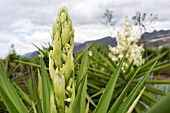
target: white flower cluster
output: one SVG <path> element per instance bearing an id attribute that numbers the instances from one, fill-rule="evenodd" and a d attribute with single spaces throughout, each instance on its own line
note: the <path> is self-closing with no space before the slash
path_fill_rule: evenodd
<path id="1" fill-rule="evenodd" d="M 109 48 L 110 52 L 109 55 L 112 59 L 114 61 L 117 63 L 119 63 L 119 62 L 123 56 L 129 45 L 128 53 L 127 51 L 127 53 L 125 62 L 123 64 L 123 70 L 127 69 L 128 67 L 132 62 L 133 60 L 133 65 L 138 66 L 142 65 L 144 62 L 144 60 L 142 58 L 142 54 L 144 50 L 143 48 L 143 44 L 139 46 L 136 44 L 139 40 L 141 38 L 141 34 L 140 34 L 136 36 L 132 36 L 131 33 L 131 27 L 129 23 L 127 17 L 125 21 L 123 24 L 123 29 L 124 33 L 122 36 L 118 31 L 117 40 L 116 38 L 117 44 L 117 46 L 115 47 L 111 47 L 109 44 Z"/>

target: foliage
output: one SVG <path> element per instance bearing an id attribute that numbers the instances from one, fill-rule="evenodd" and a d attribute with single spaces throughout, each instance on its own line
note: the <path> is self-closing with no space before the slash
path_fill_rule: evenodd
<path id="1" fill-rule="evenodd" d="M 168 60 L 170 60 L 170 46 L 165 46 L 160 49 L 160 53 L 162 53 L 166 51 L 168 51 L 166 55 L 164 57 L 163 56 L 161 60 L 163 61 Z"/>
<path id="2" fill-rule="evenodd" d="M 169 94 L 166 96 L 159 102 L 155 105 L 148 111 L 146 112 L 149 113 L 168 113 L 170 111 L 170 107 L 168 107 L 170 104 L 170 94 Z"/>
<path id="3" fill-rule="evenodd" d="M 151 59 L 157 56 L 158 55 L 158 51 L 151 47 L 147 47 L 147 49 L 146 47 L 143 55 L 143 57 L 149 57 L 150 56 L 149 60 L 150 59 Z"/>
<path id="4" fill-rule="evenodd" d="M 149 47 L 145 48 L 145 50 L 143 56 L 144 57 L 149 57 L 149 59 L 151 59 L 155 57 L 159 54 L 161 54 L 165 52 L 166 52 L 166 56 L 165 54 L 160 60 L 161 61 L 169 61 L 170 59 L 170 47 L 168 46 L 164 46 L 159 49 L 153 48 L 154 47 Z"/>
<path id="5" fill-rule="evenodd" d="M 103 92 L 103 90 L 107 84 L 110 79 L 111 75 L 115 70 L 117 66 L 115 62 L 111 60 L 111 58 L 106 54 L 101 54 L 94 49 L 92 58 L 91 56 L 90 58 L 92 63 L 90 63 L 90 66 L 87 72 L 88 72 L 88 87 L 87 91 L 88 93 L 95 103 L 98 103 L 100 96 Z M 114 93 L 112 98 L 111 103 L 115 103 L 115 102 L 120 95 L 123 90 L 129 82 L 130 79 L 133 78 L 133 82 L 131 88 L 128 88 L 128 92 L 131 92 L 134 87 L 135 87 L 137 83 L 144 74 L 149 70 L 151 66 L 154 62 L 155 61 L 159 59 L 164 55 L 167 53 L 164 53 L 150 60 L 143 64 L 139 70 L 138 70 L 137 66 L 136 68 L 132 68 L 132 65 L 129 65 L 128 69 L 124 72 L 121 69 L 120 73 L 117 84 L 116 83 L 115 89 L 115 93 Z M 140 100 L 135 107 L 136 113 L 139 109 L 142 110 L 147 109 L 147 106 L 151 106 L 158 101 L 155 99 L 153 95 L 150 95 L 150 92 L 160 95 L 159 91 L 157 89 L 150 87 L 146 87 L 146 90 L 144 91 L 144 95 L 142 95 Z M 156 64 L 156 65 L 151 72 L 157 71 L 163 69 L 164 65 Z M 155 84 L 159 83 L 159 80 L 155 80 L 151 81 L 146 80 L 145 82 L 148 84 Z M 165 67 L 170 65 L 168 62 Z M 93 109 L 96 107 L 94 106 L 93 105 L 91 109 Z M 137 70 L 136 76 L 134 75 Z M 163 85 L 166 82 L 162 82 Z M 93 57 L 95 56 L 100 56 L 98 57 Z M 145 103 L 145 106 L 142 104 Z M 135 78 L 132 77 L 135 76 Z M 148 99 L 149 97 L 149 101 Z"/>

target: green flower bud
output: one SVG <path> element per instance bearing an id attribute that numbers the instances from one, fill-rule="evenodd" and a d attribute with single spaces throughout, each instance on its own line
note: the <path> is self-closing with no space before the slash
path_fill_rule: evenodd
<path id="1" fill-rule="evenodd" d="M 58 73 L 58 68 L 56 71 L 57 76 L 54 77 L 54 90 L 55 88 L 54 92 L 55 90 L 55 95 L 57 103 L 59 113 L 64 113 L 64 107 L 65 103 L 64 105 L 65 95 L 65 80 L 63 75 L 62 77 L 62 71 L 60 68 Z"/>
<path id="2" fill-rule="evenodd" d="M 52 41 L 54 41 L 54 37 L 57 31 L 56 26 L 57 26 L 56 21 L 52 26 Z"/>
<path id="3" fill-rule="evenodd" d="M 72 36 L 70 39 L 70 44 L 73 51 L 74 48 L 74 38 Z"/>
<path id="4" fill-rule="evenodd" d="M 56 108 L 55 102 L 54 93 L 53 89 L 51 89 L 50 96 L 50 101 L 51 107 L 50 111 L 52 111 L 49 113 L 57 113 Z"/>
<path id="5" fill-rule="evenodd" d="M 60 37 L 61 32 L 61 28 L 60 24 L 57 24 L 56 26 L 57 32 L 59 35 Z"/>
<path id="6" fill-rule="evenodd" d="M 52 53 L 55 65 L 59 68 L 61 68 L 62 64 L 62 57 L 61 46 L 61 42 L 58 40 L 56 38 L 53 44 L 53 55 Z"/>
<path id="7" fill-rule="evenodd" d="M 51 79 L 54 80 L 55 72 L 54 66 L 54 62 L 52 58 L 52 49 L 49 54 L 49 71 Z"/>
<path id="8" fill-rule="evenodd" d="M 60 15 L 58 14 L 56 19 L 56 23 L 59 24 L 61 23 L 60 19 Z"/>
<path id="9" fill-rule="evenodd" d="M 71 102 L 71 98 L 68 98 L 64 100 L 67 102 Z"/>
<path id="10" fill-rule="evenodd" d="M 66 15 L 64 11 L 62 14 L 61 12 L 61 18 L 60 16 L 61 23 L 64 23 L 66 20 Z"/>
<path id="11" fill-rule="evenodd" d="M 69 16 L 68 17 L 68 24 L 71 30 L 72 26 L 72 22 Z"/>
<path id="12" fill-rule="evenodd" d="M 61 13 L 62 12 L 65 12 L 67 16 L 68 15 L 67 11 L 68 12 L 66 7 L 64 7 L 60 8 Z"/>
<path id="13" fill-rule="evenodd" d="M 67 54 L 66 62 L 63 68 L 63 70 L 65 78 L 66 83 L 67 83 L 71 75 L 71 73 L 74 67 L 73 58 L 72 52 L 71 49 L 70 49 Z"/>
<path id="14" fill-rule="evenodd" d="M 63 46 L 67 43 L 69 42 L 70 36 L 70 30 L 68 25 L 67 25 L 63 27 L 61 36 L 62 40 L 62 44 Z"/>

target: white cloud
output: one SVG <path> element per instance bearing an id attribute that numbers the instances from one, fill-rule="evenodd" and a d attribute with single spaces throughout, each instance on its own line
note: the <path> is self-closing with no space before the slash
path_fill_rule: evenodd
<path id="1" fill-rule="evenodd" d="M 1 0 L 0 3 L 1 10 L 0 11 L 1 16 L 0 21 L 0 49 L 3 50 L 0 54 L 0 57 L 3 57 L 8 54 L 8 51 L 11 43 L 14 43 L 16 50 L 18 54 L 22 54 L 36 50 L 32 43 L 36 44 L 40 46 L 46 43 L 50 42 L 50 34 L 51 26 L 55 20 L 58 11 L 60 6 L 66 6 L 73 21 L 73 26 L 75 29 L 75 42 L 83 42 L 89 40 L 93 40 L 101 38 L 109 35 L 108 29 L 102 26 L 100 22 L 102 13 L 108 8 L 113 10 L 113 14 L 114 18 L 120 20 L 116 27 L 120 26 L 120 24 L 125 16 L 129 16 L 130 17 L 135 14 L 136 11 L 140 11 L 142 12 L 158 14 L 158 20 L 154 26 L 154 28 L 158 30 L 163 29 L 170 29 L 170 15 L 169 0 L 132 0 L 134 1 L 128 0 L 104 0 L 106 1 L 100 0 L 86 0 L 82 1 L 78 0 L 71 1 L 65 0 L 60 1 L 58 0 L 4 0 L 6 1 Z M 113 35 L 117 31 L 113 31 Z"/>
<path id="2" fill-rule="evenodd" d="M 105 37 L 106 36 L 110 35 L 110 34 L 106 28 L 101 25 L 95 24 L 91 25 L 83 25 L 75 27 L 75 32 L 76 30 L 75 35 L 75 41 L 78 42 L 84 42 L 90 40 L 94 40 Z"/>
<path id="3" fill-rule="evenodd" d="M 15 45 L 15 49 L 17 54 L 22 55 L 26 53 L 35 51 L 38 49 L 32 44 L 38 45 L 36 46 L 41 47 L 46 44 L 51 42 L 50 40 L 51 36 L 50 38 L 50 32 L 38 31 L 33 32 L 31 35 L 25 34 L 19 34 L 15 35 L 11 34 L 0 34 L 0 37 L 4 37 L 5 38 L 0 38 L 0 48 L 4 51 L 0 52 L 0 57 L 3 58 L 8 54 L 11 44 L 14 44 Z"/>
<path id="4" fill-rule="evenodd" d="M 32 28 L 37 27 L 32 23 L 31 23 L 29 19 L 25 18 L 22 18 L 16 21 L 16 22 L 11 25 L 12 32 L 29 32 Z"/>

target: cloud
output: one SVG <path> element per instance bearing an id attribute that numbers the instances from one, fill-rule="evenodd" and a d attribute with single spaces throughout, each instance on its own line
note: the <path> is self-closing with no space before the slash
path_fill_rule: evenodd
<path id="1" fill-rule="evenodd" d="M 23 33 L 15 35 L 11 34 L 0 34 L 0 48 L 4 50 L 0 53 L 0 57 L 3 58 L 8 54 L 11 44 L 14 44 L 15 45 L 16 53 L 20 55 L 22 55 L 26 53 L 36 51 L 37 49 L 33 44 L 37 45 L 38 47 L 42 47 L 44 45 L 48 43 L 51 43 L 50 37 L 51 39 L 50 32 L 46 31 L 42 31 L 38 30 L 40 31 L 36 31 L 31 34 L 31 35 Z"/>
<path id="2" fill-rule="evenodd" d="M 137 10 L 142 12 L 158 14 L 158 21 L 153 25 L 157 30 L 162 29 L 170 29 L 170 15 L 169 0 L 133 0 L 133 2 L 130 0 L 119 0 L 115 1 L 111 0 L 90 0 L 92 1 L 86 0 L 81 1 L 79 0 L 70 1 L 72 0 L 61 0 L 63 1 L 55 0 L 1 0 L 0 3 L 1 10 L 0 11 L 1 16 L 0 21 L 0 49 L 3 50 L 0 54 L 0 58 L 1 57 L 7 56 L 11 43 L 15 44 L 16 51 L 18 54 L 22 54 L 33 51 L 37 49 L 31 44 L 34 43 L 40 46 L 46 43 L 51 42 L 50 35 L 52 25 L 56 18 L 56 14 L 61 6 L 66 6 L 71 17 L 73 21 L 73 26 L 75 29 L 75 42 L 83 42 L 89 40 L 93 40 L 101 38 L 109 35 L 110 33 L 108 29 L 101 25 L 101 16 L 105 10 L 105 9 L 109 9 L 113 10 L 113 15 L 115 19 L 120 19 L 116 27 L 121 26 L 122 20 L 126 15 L 130 17 L 136 13 Z M 112 31 L 115 32 L 117 31 Z"/>
<path id="3" fill-rule="evenodd" d="M 52 1 L 46 0 L 41 1 L 39 0 L 35 0 L 37 1 L 31 0 L 23 0 L 25 1 L 19 0 L 7 0 L 5 1 L 1 1 L 0 4 L 1 8 L 0 13 L 1 14 L 0 23 L 3 23 L 3 26 L 0 26 L 0 30 L 7 29 L 9 29 L 13 23 L 22 19 L 26 19 L 30 21 L 31 23 L 36 25 L 37 26 L 41 26 L 48 25 L 48 26 L 52 24 L 55 18 L 56 12 L 57 14 L 56 9 L 58 9 L 57 1 L 56 3 L 55 0 L 50 0 Z"/>
<path id="4" fill-rule="evenodd" d="M 108 31 L 104 26 L 96 24 L 92 24 L 94 25 L 83 25 L 75 27 L 75 32 L 76 30 L 75 35 L 75 42 L 83 42 L 91 40 L 94 40 L 105 37 L 106 36 L 110 35 Z"/>
<path id="5" fill-rule="evenodd" d="M 10 26 L 13 33 L 14 32 L 29 32 L 32 28 L 37 27 L 32 23 L 31 23 L 29 19 L 25 18 L 22 18 L 18 20 Z"/>

